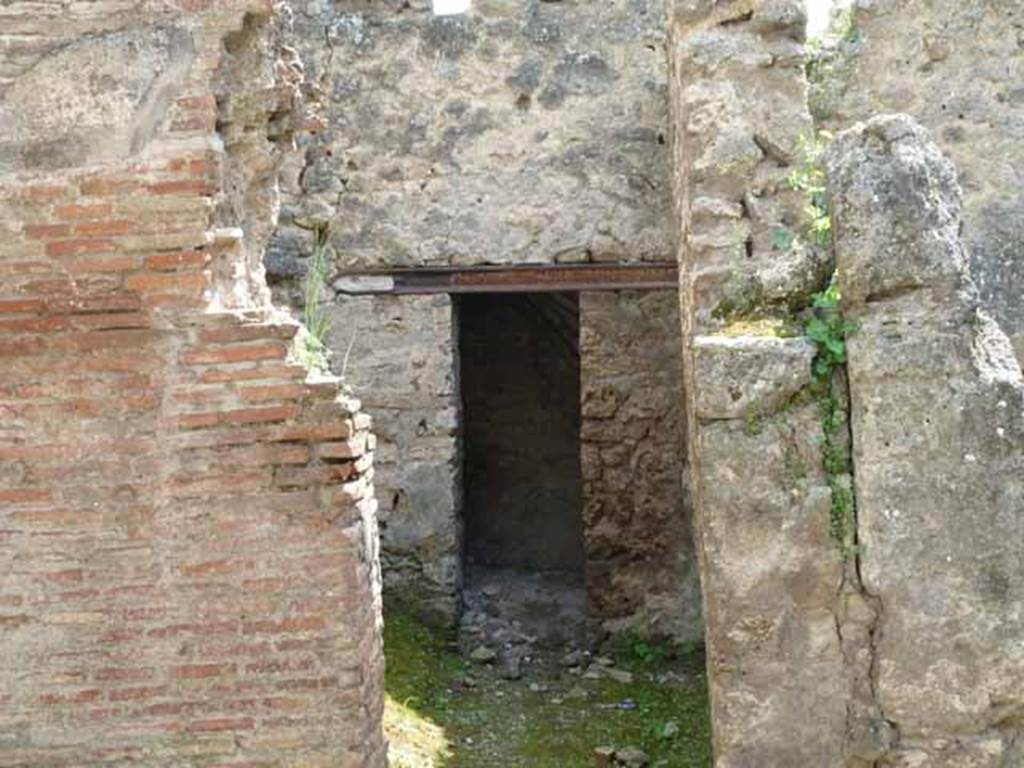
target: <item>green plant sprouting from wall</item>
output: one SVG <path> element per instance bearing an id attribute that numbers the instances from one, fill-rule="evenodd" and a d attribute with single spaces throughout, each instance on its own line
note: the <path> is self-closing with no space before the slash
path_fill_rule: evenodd
<path id="1" fill-rule="evenodd" d="M 830 248 L 832 239 L 831 221 L 826 190 L 825 151 L 833 136 L 825 131 L 800 137 L 798 146 L 799 160 L 785 180 L 789 189 L 799 192 L 804 196 L 804 224 L 801 231 L 795 232 L 785 227 L 778 227 L 772 234 L 772 249 L 779 251 L 791 251 L 805 253 L 811 250 L 825 252 Z"/>
<path id="2" fill-rule="evenodd" d="M 329 355 L 326 341 L 331 325 L 323 299 L 324 288 L 328 275 L 328 240 L 329 230 L 325 225 L 313 229 L 314 237 L 313 249 L 308 263 L 304 287 L 304 300 L 303 323 L 306 330 L 299 342 L 299 355 L 303 363 L 310 369 L 325 373 L 329 370 Z"/>
<path id="3" fill-rule="evenodd" d="M 799 141 L 800 162 L 787 178 L 787 184 L 792 189 L 802 192 L 806 197 L 805 212 L 808 221 L 804 235 L 812 243 L 821 248 L 828 248 L 831 244 L 832 236 L 828 202 L 826 192 L 826 172 L 824 166 L 824 153 L 832 137 L 828 132 L 822 132 L 811 136 L 802 136 Z M 789 247 L 795 239 L 791 236 L 785 246 Z"/>
<path id="4" fill-rule="evenodd" d="M 838 376 L 846 363 L 846 337 L 856 330 L 856 325 L 844 318 L 841 308 L 841 297 L 835 276 L 825 291 L 815 294 L 805 327 L 805 335 L 817 346 L 817 354 L 813 363 L 813 392 L 820 406 L 823 437 L 823 466 L 831 493 L 830 532 L 845 558 L 854 553 L 856 548 L 856 518 L 855 501 L 851 485 L 852 463 L 849 441 L 847 400 Z"/>

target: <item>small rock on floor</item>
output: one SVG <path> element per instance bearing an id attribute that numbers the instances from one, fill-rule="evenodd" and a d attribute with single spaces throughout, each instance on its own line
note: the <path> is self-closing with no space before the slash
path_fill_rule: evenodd
<path id="1" fill-rule="evenodd" d="M 480 645 L 473 650 L 470 655 L 471 660 L 478 663 L 493 663 L 497 656 L 496 652 L 492 649 L 484 645 Z"/>
<path id="2" fill-rule="evenodd" d="M 521 679 L 522 675 L 521 663 L 519 658 L 514 656 L 508 656 L 503 659 L 501 663 L 500 673 L 503 678 L 507 680 L 517 680 Z"/>
<path id="3" fill-rule="evenodd" d="M 615 751 L 615 758 L 618 764 L 630 768 L 644 768 L 649 765 L 649 758 L 647 754 L 638 748 L 634 747 L 628 747 L 623 749 Z"/>
<path id="4" fill-rule="evenodd" d="M 621 684 L 632 684 L 634 680 L 633 674 L 627 671 L 613 668 L 606 668 L 603 669 L 603 674 L 607 677 Z"/>
<path id="5" fill-rule="evenodd" d="M 561 660 L 561 665 L 564 667 L 576 667 L 581 665 L 584 659 L 582 651 L 575 650 L 565 654 Z"/>

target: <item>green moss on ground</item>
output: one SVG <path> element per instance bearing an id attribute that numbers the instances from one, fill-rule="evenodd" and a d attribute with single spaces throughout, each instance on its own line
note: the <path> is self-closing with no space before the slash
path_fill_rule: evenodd
<path id="1" fill-rule="evenodd" d="M 651 765 L 661 768 L 707 768 L 711 763 L 709 711 L 703 657 L 699 650 L 676 652 L 656 646 L 624 647 L 614 654 L 617 668 L 634 672 L 634 683 L 624 684 L 608 679 L 588 680 L 557 670 L 545 678 L 531 671 L 521 681 L 503 681 L 493 668 L 470 665 L 459 657 L 450 639 L 404 616 L 391 615 L 385 625 L 387 710 L 386 725 L 394 768 L 518 768 L 590 768 L 596 746 L 638 746 L 651 756 Z M 530 691 L 531 681 L 548 686 L 546 691 Z M 628 699 L 634 708 L 622 708 Z"/>

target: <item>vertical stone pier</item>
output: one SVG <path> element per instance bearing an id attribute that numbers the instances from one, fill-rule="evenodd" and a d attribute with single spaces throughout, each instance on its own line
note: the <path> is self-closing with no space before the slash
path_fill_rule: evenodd
<path id="1" fill-rule="evenodd" d="M 841 765 L 850 689 L 838 616 L 845 581 L 843 560 L 829 533 L 830 491 L 821 461 L 822 431 L 818 404 L 805 396 L 815 349 L 805 340 L 755 332 L 759 318 L 787 315 L 823 286 L 831 270 L 827 255 L 800 239 L 806 226 L 803 195 L 790 189 L 785 179 L 800 162 L 801 139 L 812 135 L 803 70 L 804 13 L 801 1 L 717 3 L 687 0 L 671 5 L 669 19 L 670 94 L 686 401 L 697 545 L 701 566 L 716 767 L 749 768 Z"/>

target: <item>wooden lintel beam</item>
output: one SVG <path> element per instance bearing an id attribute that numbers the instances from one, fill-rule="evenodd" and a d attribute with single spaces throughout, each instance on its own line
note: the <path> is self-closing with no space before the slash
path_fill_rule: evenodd
<path id="1" fill-rule="evenodd" d="M 332 283 L 336 291 L 347 294 L 419 294 L 502 293 L 665 289 L 678 287 L 677 264 L 668 262 L 650 262 L 633 264 L 601 264 L 533 265 L 425 268 L 341 273 Z"/>

